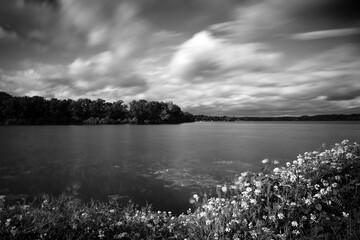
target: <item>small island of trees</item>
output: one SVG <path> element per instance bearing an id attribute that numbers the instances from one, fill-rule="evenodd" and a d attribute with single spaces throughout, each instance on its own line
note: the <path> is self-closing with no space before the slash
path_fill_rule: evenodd
<path id="1" fill-rule="evenodd" d="M 40 96 L 35 96 L 31 97 L 25 96 L 20 97 L 11 95 L 5 92 L 0 92 L 0 124 L 4 125 L 23 124 L 123 124 L 127 123 L 132 124 L 174 124 L 194 121 L 194 116 L 187 112 L 183 112 L 179 106 L 170 102 L 164 102 L 140 100 L 134 100 L 127 104 L 120 100 L 113 102 L 107 102 L 102 99 L 93 100 L 85 98 L 81 98 L 77 100 L 52 98 L 48 100 Z"/>

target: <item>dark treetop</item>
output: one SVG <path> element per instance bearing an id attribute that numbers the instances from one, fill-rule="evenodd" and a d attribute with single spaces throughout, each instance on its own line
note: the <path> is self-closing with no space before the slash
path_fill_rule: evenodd
<path id="1" fill-rule="evenodd" d="M 140 100 L 133 100 L 127 105 L 121 100 L 114 102 L 107 102 L 102 99 L 92 100 L 85 98 L 81 98 L 75 101 L 70 99 L 63 100 L 54 98 L 47 100 L 40 96 L 26 97 L 16 97 L 4 92 L 0 92 L 0 124 L 96 124 L 119 124 L 123 123 L 140 124 L 173 124 L 177 123 L 190 122 L 194 121 L 193 115 L 187 112 L 182 112 L 180 107 L 170 102 L 165 103 L 163 102 Z"/>

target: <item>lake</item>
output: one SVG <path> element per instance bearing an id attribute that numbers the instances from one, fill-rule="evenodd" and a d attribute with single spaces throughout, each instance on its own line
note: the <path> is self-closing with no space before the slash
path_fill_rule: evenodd
<path id="1" fill-rule="evenodd" d="M 257 171 L 261 169 L 261 160 L 265 158 L 276 159 L 283 163 L 295 159 L 297 155 L 306 151 L 321 150 L 323 143 L 328 147 L 345 139 L 359 142 L 360 122 L 198 122 L 176 125 L 110 125 L 88 126 L 0 126 L 0 194 L 26 194 L 32 196 L 42 193 L 49 193 L 54 195 L 67 194 L 87 201 L 91 199 L 106 201 L 110 198 L 117 198 L 121 203 L 131 201 L 142 206 L 150 203 L 155 210 L 164 210 L 179 213 L 190 207 L 189 200 L 193 192 L 202 193 L 210 191 L 212 187 L 232 180 L 243 171 Z"/>

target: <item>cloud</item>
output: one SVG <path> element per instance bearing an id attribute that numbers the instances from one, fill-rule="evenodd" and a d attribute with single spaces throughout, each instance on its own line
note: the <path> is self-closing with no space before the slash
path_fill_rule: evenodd
<path id="1" fill-rule="evenodd" d="M 103 92 L 120 92 L 124 96 L 135 96 L 147 90 L 148 86 L 147 79 L 142 75 L 146 74 L 139 65 L 140 61 L 154 52 L 160 53 L 179 37 L 178 33 L 157 29 L 142 18 L 140 12 L 143 1 L 125 1 L 63 0 L 60 4 L 50 8 L 42 5 L 26 4 L 17 5 L 13 2 L 6 2 L 6 9 L 11 10 L 7 17 L 9 24 L 20 30 L 22 38 L 47 46 L 52 50 L 51 55 L 56 55 L 55 50 L 60 52 L 57 56 L 61 62 L 61 71 L 55 67 L 51 70 L 52 64 L 29 64 L 20 70 L 6 71 L 6 75 L 2 79 L 2 88 L 18 94 L 54 92 L 55 96 L 61 92 L 49 85 L 48 82 L 58 83 L 60 88 L 66 89 L 66 94 L 60 95 L 72 97 L 96 94 Z M 33 14 L 33 18 L 27 24 L 16 20 L 22 13 L 27 20 L 29 15 Z M 25 83 L 21 82 L 26 78 L 30 79 Z M 69 80 L 63 85 L 63 79 Z M 71 60 L 71 55 L 76 57 Z"/>
<path id="2" fill-rule="evenodd" d="M 62 97 L 75 98 L 96 96 L 104 98 L 106 97 L 97 95 L 104 91 L 108 93 L 113 92 L 120 92 L 132 96 L 146 91 L 148 87 L 145 79 L 139 74 L 134 71 L 130 71 L 129 66 L 123 66 L 116 61 L 116 56 L 109 52 L 104 52 L 85 59 L 79 58 L 66 66 L 60 65 L 55 65 L 25 61 L 22 64 L 24 70 L 4 71 L 0 83 L 0 88 L 11 93 L 18 95 L 36 95 Z"/>
<path id="3" fill-rule="evenodd" d="M 341 71 L 349 73 L 353 71 L 358 71 L 359 67 L 358 69 L 360 58 L 360 47 L 356 44 L 341 44 L 333 47 L 324 51 L 314 54 L 311 58 L 307 58 L 303 60 L 298 61 L 297 63 L 290 67 L 290 70 L 302 72 L 325 71 Z"/>
<path id="4" fill-rule="evenodd" d="M 309 0 L 299 1 L 277 0 L 262 0 L 240 5 L 235 5 L 233 15 L 235 16 L 233 20 L 215 24 L 207 28 L 214 34 L 235 39 L 239 42 L 249 42 L 253 41 L 277 39 L 278 40 L 282 37 L 292 35 L 301 32 L 310 34 L 308 35 L 295 35 L 295 38 L 306 38 L 330 35 L 334 36 L 342 34 L 349 36 L 356 34 L 360 17 L 360 5 L 358 2 L 351 0 L 337 1 L 339 0 Z M 322 32 L 330 29 L 336 29 L 332 32 Z"/>
<path id="5" fill-rule="evenodd" d="M 23 70 L 8 71 L 4 71 L 1 77 L 0 88 L 6 91 L 16 95 L 32 95 L 36 93 L 43 96 L 47 96 L 50 94 L 61 95 L 62 91 L 71 87 L 72 81 L 66 75 L 65 69 L 61 66 L 57 65 L 46 65 L 37 63 L 30 66 L 28 62 L 27 65 L 30 67 Z"/>
<path id="6" fill-rule="evenodd" d="M 0 2 L 0 22 L 6 25 L 7 30 L 16 34 L 20 45 L 27 44 L 27 48 L 33 44 L 42 44 L 46 45 L 49 43 L 43 40 L 49 41 L 51 37 L 58 35 L 58 15 L 50 0 L 50 4 L 44 3 L 48 1 L 37 1 L 33 0 L 29 1 L 17 0 L 13 1 L 5 0 Z M 41 32 L 41 39 L 38 37 Z"/>
<path id="7" fill-rule="evenodd" d="M 334 112 L 338 111 L 342 111 L 339 104 L 340 101 L 342 106 L 349 106 L 354 103 L 348 100 L 360 101 L 360 84 L 359 80 L 360 76 L 360 66 L 359 49 L 357 45 L 348 45 L 339 46 L 324 52 L 319 53 L 311 59 L 300 61 L 288 68 L 281 74 L 291 80 L 288 93 L 279 91 L 280 95 L 308 103 L 317 103 L 312 108 L 321 103 L 329 109 L 331 105 L 334 109 Z"/>
<path id="8" fill-rule="evenodd" d="M 67 0 L 61 9 L 62 23 L 66 29 L 78 32 L 84 37 L 88 48 L 102 49 L 104 51 L 85 57 L 77 57 L 69 66 L 69 73 L 71 77 L 78 80 L 78 87 L 85 89 L 94 89 L 100 86 L 106 85 L 110 87 L 131 88 L 137 88 L 137 92 L 147 90 L 147 82 L 142 75 L 146 74 L 139 66 L 139 62 L 157 49 L 162 49 L 168 47 L 180 34 L 157 29 L 142 18 L 140 13 L 144 3 L 141 1 L 118 1 L 76 0 Z"/>
<path id="9" fill-rule="evenodd" d="M 169 33 L 157 28 L 141 16 L 141 11 L 145 4 L 141 1 L 119 1 L 107 0 L 103 1 L 91 0 L 66 0 L 60 10 L 62 27 L 69 33 L 77 33 L 79 40 L 83 45 L 84 38 L 88 48 L 100 47 L 100 49 L 110 51 L 114 54 L 116 54 L 118 59 L 132 59 L 141 57 L 153 48 L 164 46 L 175 37 L 179 35 Z"/>
<path id="10" fill-rule="evenodd" d="M 193 37 L 181 45 L 173 57 L 170 64 L 170 71 L 173 76 L 184 80 L 193 81 L 197 81 L 197 77 L 210 77 L 216 73 L 228 71 L 235 69 L 242 69 L 246 71 L 256 71 L 266 69 L 270 69 L 276 66 L 279 62 L 281 58 L 281 54 L 269 51 L 264 44 L 253 43 L 243 44 L 234 44 L 223 39 L 213 37 L 210 32 L 204 31 L 194 35 Z"/>
<path id="11" fill-rule="evenodd" d="M 7 30 L 3 27 L 0 24 L 0 41 L 16 41 L 18 38 L 17 34 L 13 31 Z"/>
<path id="12" fill-rule="evenodd" d="M 252 71 L 246 68 L 230 68 L 222 72 L 215 78 L 220 81 L 215 81 L 211 78 L 200 82 L 182 81 L 167 86 L 164 90 L 163 98 L 172 99 L 178 99 L 184 109 L 199 114 L 207 114 L 211 113 L 215 115 L 260 116 L 317 114 L 352 113 L 359 109 L 360 95 L 360 62 L 358 45 L 346 44 L 318 53 L 314 53 L 312 58 L 298 61 L 289 65 L 276 68 L 264 69 L 260 71 Z M 160 90 L 156 92 L 150 88 L 147 93 L 156 96 Z M 207 53 L 210 45 L 204 44 Z M 188 70 L 194 72 L 194 68 L 184 68 Z M 207 59 L 208 55 L 201 59 Z M 189 59 L 199 59 L 193 57 Z"/>
<path id="13" fill-rule="evenodd" d="M 103 52 L 93 56 L 87 59 L 78 58 L 68 66 L 69 74 L 73 79 L 77 79 L 79 82 L 78 86 L 85 89 L 92 89 L 102 85 L 115 86 L 127 88 L 132 87 L 146 87 L 147 83 L 146 82 L 136 71 L 131 64 L 122 61 L 123 59 L 119 58 L 115 53 L 108 51 L 107 52 Z"/>
<path id="14" fill-rule="evenodd" d="M 19 45 L 26 45 L 26 52 L 31 45 L 35 50 L 58 52 L 60 57 L 65 58 L 64 55 L 76 57 L 83 56 L 89 56 L 89 53 L 94 54 L 104 51 L 111 51 L 124 59 L 140 57 L 148 51 L 155 47 L 165 45 L 174 38 L 174 35 L 163 35 L 160 39 L 158 33 L 163 29 L 158 29 L 141 16 L 144 3 L 143 1 L 123 1 L 105 0 L 101 1 L 91 0 L 64 0 L 60 1 L 32 0 L 28 1 L 18 0 L 5 0 L 0 2 L 0 22 L 5 23 L 20 40 Z M 1 28 L 1 37 L 4 33 Z"/>
<path id="15" fill-rule="evenodd" d="M 292 15 L 294 19 L 301 19 L 307 22 L 312 22 L 316 25 L 321 24 L 328 24 L 329 22 L 334 25 L 341 25 L 346 23 L 350 25 L 356 26 L 356 22 L 360 19 L 359 13 L 360 9 L 360 5 L 358 1 L 350 0 L 314 0 L 292 1 L 281 0 L 277 2 L 278 6 L 282 6 L 285 11 L 287 12 L 287 16 Z"/>
<path id="16" fill-rule="evenodd" d="M 1 45 L 9 54 L 8 65 L 12 65 L 12 71 L 1 65 L 0 88 L 16 95 L 41 95 L 50 97 L 71 98 L 86 97 L 128 101 L 141 98 L 163 101 L 172 100 L 186 110 L 201 114 L 256 115 L 291 115 L 353 112 L 359 110 L 360 102 L 359 94 L 360 54 L 357 37 L 359 27 L 355 25 L 360 19 L 358 5 L 351 0 L 306 0 L 300 1 L 278 0 L 243 1 L 193 0 L 186 1 L 142 0 L 121 1 L 111 0 L 64 0 L 50 6 L 42 3 L 48 0 L 28 1 L 15 1 L 5 0 L 0 3 L 0 22 L 7 23 L 5 32 L 0 32 L 0 38 L 8 38 L 11 31 L 18 40 Z M 29 45 L 43 46 L 45 51 L 29 50 Z M 294 41 L 299 40 L 323 39 L 320 41 Z M 14 46 L 12 51 L 8 51 L 7 46 Z"/>
<path id="17" fill-rule="evenodd" d="M 69 32 L 77 32 L 79 36 L 85 38 L 88 45 L 93 46 L 103 44 L 108 44 L 112 41 L 125 36 L 124 32 L 128 31 L 136 25 L 137 20 L 137 9 L 135 5 L 130 2 L 125 1 L 119 2 L 106 0 L 101 2 L 94 0 L 65 0 L 60 9 L 60 20 L 63 27 Z M 136 28 L 131 31 L 135 33 L 140 29 Z M 128 34 L 130 38 L 132 34 Z"/>
<path id="18" fill-rule="evenodd" d="M 253 41 L 262 37 L 262 36 L 278 34 L 279 30 L 281 30 L 285 23 L 283 14 L 281 10 L 271 4 L 272 0 L 268 1 L 260 1 L 259 3 L 255 4 L 242 5 L 234 8 L 234 12 L 233 14 L 236 18 L 231 21 L 214 24 L 208 27 L 209 31 L 216 35 L 233 39 L 235 41 L 243 43 Z"/>
<path id="19" fill-rule="evenodd" d="M 360 97 L 360 88 L 356 89 L 354 89 L 350 86 L 346 87 L 337 89 L 331 93 L 326 96 L 326 99 L 330 101 L 337 101 L 348 100 L 352 100 L 357 98 Z"/>
<path id="20" fill-rule="evenodd" d="M 293 34 L 290 38 L 297 40 L 313 40 L 326 38 L 343 37 L 358 35 L 360 35 L 360 29 L 358 28 L 348 28 L 346 29 L 333 29 L 329 30 L 317 31 L 302 33 Z"/>

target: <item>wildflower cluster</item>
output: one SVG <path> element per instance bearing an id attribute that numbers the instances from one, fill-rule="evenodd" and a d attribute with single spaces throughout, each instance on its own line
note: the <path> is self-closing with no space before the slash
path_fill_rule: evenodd
<path id="1" fill-rule="evenodd" d="M 98 202 L 93 202 L 89 204 L 85 204 L 69 197 L 51 198 L 47 194 L 29 205 L 19 204 L 18 199 L 5 199 L 12 204 L 3 201 L 3 208 L 0 209 L 0 239 L 143 239 L 149 237 L 148 239 L 167 238 L 173 235 L 173 227 L 177 224 L 178 218 L 173 217 L 171 212 L 157 212 L 153 211 L 148 207 L 140 210 L 132 205 L 126 207 L 122 207 L 115 202 L 106 204 Z"/>
<path id="2" fill-rule="evenodd" d="M 350 144 L 346 140 L 329 150 L 307 152 L 299 156 L 293 161 L 282 165 L 277 161 L 263 159 L 264 171 L 259 173 L 244 172 L 231 184 L 223 184 L 216 187 L 217 197 L 194 194 L 191 199 L 195 206 L 195 210 L 176 216 L 169 212 L 156 212 L 146 208 L 140 210 L 133 207 L 122 208 L 115 203 L 106 204 L 100 203 L 82 204 L 72 199 L 61 198 L 53 199 L 45 196 L 39 202 L 28 205 L 23 203 L 7 204 L 8 198 L 0 197 L 0 239 L 21 239 L 25 238 L 44 239 L 56 239 L 62 236 L 67 239 L 298 239 L 345 239 L 355 237 L 359 234 L 360 218 L 360 147 L 358 143 Z"/>
<path id="3" fill-rule="evenodd" d="M 213 237 L 218 236 L 235 239 L 237 238 L 270 239 L 296 238 L 302 236 L 328 234 L 345 235 L 343 226 L 348 220 L 351 211 L 360 207 L 360 185 L 360 148 L 358 144 L 349 145 L 348 140 L 344 140 L 341 144 L 337 144 L 330 150 L 307 152 L 303 155 L 299 155 L 292 163 L 287 162 L 285 166 L 280 167 L 278 161 L 263 160 L 264 168 L 264 173 L 256 173 L 246 172 L 241 174 L 232 185 L 228 186 L 229 191 L 222 191 L 223 198 L 211 198 L 198 208 L 196 213 L 202 222 L 209 223 L 205 229 L 211 229 Z"/>

